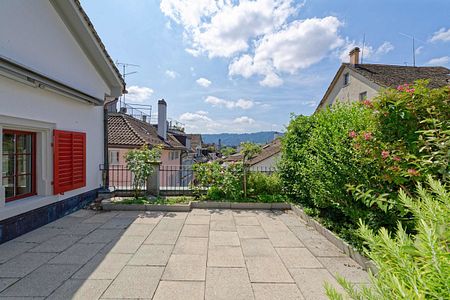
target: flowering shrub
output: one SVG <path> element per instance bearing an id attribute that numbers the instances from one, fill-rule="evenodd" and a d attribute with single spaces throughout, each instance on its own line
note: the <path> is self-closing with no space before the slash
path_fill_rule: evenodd
<path id="1" fill-rule="evenodd" d="M 423 181 L 429 174 L 444 182 L 448 181 L 450 177 L 449 161 L 450 157 L 450 91 L 448 87 L 437 89 L 428 89 L 426 81 L 419 81 L 413 85 L 403 85 L 396 89 L 389 89 L 381 93 L 377 98 L 347 105 L 337 105 L 308 117 L 300 116 L 292 119 L 282 143 L 283 154 L 280 165 L 281 177 L 284 187 L 293 197 L 326 225 L 355 245 L 360 247 L 360 238 L 354 233 L 358 226 L 358 220 L 362 219 L 371 229 L 378 230 L 381 226 L 395 232 L 398 221 L 408 223 L 408 213 L 396 196 L 399 188 L 412 195 L 417 183 Z"/>

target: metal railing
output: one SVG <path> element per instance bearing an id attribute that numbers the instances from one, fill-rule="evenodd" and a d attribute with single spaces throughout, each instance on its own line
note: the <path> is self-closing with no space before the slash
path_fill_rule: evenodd
<path id="1" fill-rule="evenodd" d="M 195 183 L 194 173 L 192 165 L 178 166 L 168 166 L 160 165 L 159 169 L 160 177 L 160 190 L 165 191 L 181 191 L 185 190 L 187 191 L 192 190 L 193 186 Z"/>

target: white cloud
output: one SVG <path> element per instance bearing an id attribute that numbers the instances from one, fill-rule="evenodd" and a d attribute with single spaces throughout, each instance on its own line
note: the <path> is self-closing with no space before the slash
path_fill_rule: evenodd
<path id="1" fill-rule="evenodd" d="M 424 46 L 420 46 L 415 49 L 415 53 L 416 55 L 420 55 L 422 52 L 424 48 Z"/>
<path id="2" fill-rule="evenodd" d="M 172 79 L 174 79 L 180 75 L 176 72 L 172 70 L 166 70 L 165 73 L 166 76 Z"/>
<path id="3" fill-rule="evenodd" d="M 209 80 L 205 78 L 200 78 L 196 80 L 196 83 L 201 86 L 205 88 L 210 86 L 212 82 Z"/>
<path id="4" fill-rule="evenodd" d="M 428 61 L 429 66 L 430 65 L 434 65 L 438 66 L 447 65 L 450 61 L 450 56 L 442 56 L 444 57 L 434 58 Z"/>
<path id="5" fill-rule="evenodd" d="M 244 110 L 252 108 L 255 104 L 254 101 L 250 100 L 240 99 L 236 101 L 225 100 L 217 97 L 212 96 L 208 96 L 205 100 L 205 103 L 211 104 L 212 106 L 217 107 L 225 107 L 229 109 L 238 108 L 244 109 Z"/>
<path id="6" fill-rule="evenodd" d="M 186 113 L 181 114 L 179 118 L 181 122 L 194 122 L 203 121 L 212 122 L 212 119 L 211 119 L 204 114 L 198 113 L 199 112 L 195 113 L 186 112 Z"/>
<path id="7" fill-rule="evenodd" d="M 450 27 L 449 29 L 441 28 L 441 29 L 435 32 L 431 38 L 430 41 L 433 42 L 441 41 L 446 42 L 450 41 Z"/>
<path id="8" fill-rule="evenodd" d="M 128 92 L 125 97 L 126 97 L 127 101 L 141 103 L 149 99 L 154 92 L 154 90 L 150 88 L 146 87 L 134 86 L 130 86 L 126 88 Z"/>
<path id="9" fill-rule="evenodd" d="M 361 52 L 360 55 L 360 59 L 367 59 L 378 60 L 384 55 L 395 49 L 391 42 L 385 41 L 376 49 L 372 46 L 368 44 L 365 45 L 363 50 L 361 44 L 355 41 L 351 41 L 346 39 L 345 45 L 341 48 L 339 57 L 342 62 L 349 62 L 349 52 L 356 47 L 360 47 Z"/>
<path id="10" fill-rule="evenodd" d="M 255 75 L 261 75 L 265 78 L 259 82 L 264 86 L 280 86 L 283 82 L 280 77 L 280 73 L 288 73 L 293 74 L 301 69 L 305 69 L 320 61 L 328 55 L 330 51 L 335 49 L 343 44 L 343 39 L 339 36 L 338 31 L 342 24 L 337 18 L 329 16 L 321 19 L 317 18 L 293 21 L 282 29 L 274 33 L 267 34 L 257 43 L 253 57 L 247 54 L 242 56 L 231 63 L 229 67 L 229 76 L 242 75 L 245 79 Z"/>
<path id="11" fill-rule="evenodd" d="M 172 25 L 170 20 L 166 22 L 165 25 L 166 29 L 171 30 L 172 30 Z"/>
<path id="12" fill-rule="evenodd" d="M 241 125 L 248 124 L 252 124 L 256 121 L 255 120 L 246 116 L 242 116 L 242 117 L 235 118 L 233 121 L 233 123 L 238 124 L 243 124 Z"/>

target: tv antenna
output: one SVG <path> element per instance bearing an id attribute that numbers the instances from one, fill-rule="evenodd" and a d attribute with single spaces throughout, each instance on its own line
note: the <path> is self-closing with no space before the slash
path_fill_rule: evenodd
<path id="1" fill-rule="evenodd" d="M 415 42 L 416 40 L 421 42 L 424 43 L 426 43 L 425 42 L 419 39 L 417 39 L 413 36 L 408 35 L 404 33 L 399 32 L 399 34 L 412 40 L 412 55 L 413 67 L 417 66 L 416 65 L 416 55 Z"/>
<path id="2" fill-rule="evenodd" d="M 364 55 L 365 41 L 365 34 L 364 32 L 363 39 L 362 49 L 361 58 L 361 64 L 363 64 Z"/>
<path id="3" fill-rule="evenodd" d="M 120 67 L 122 67 L 122 76 L 125 82 L 126 82 L 126 76 L 137 73 L 137 71 L 128 72 L 126 71 L 128 67 L 140 67 L 139 65 L 135 64 L 127 63 L 116 61 L 116 65 Z M 123 106 L 125 106 L 125 96 L 126 94 L 124 93 L 121 98 L 120 105 L 121 108 L 123 103 Z"/>

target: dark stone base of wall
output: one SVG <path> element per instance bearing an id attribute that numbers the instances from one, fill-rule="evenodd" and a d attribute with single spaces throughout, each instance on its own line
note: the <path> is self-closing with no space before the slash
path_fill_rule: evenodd
<path id="1" fill-rule="evenodd" d="M 39 208 L 4 220 L 0 221 L 0 244 L 13 239 L 17 237 L 63 217 L 89 205 L 92 201 L 96 199 L 98 194 L 99 189 L 97 189 L 54 203 Z"/>

